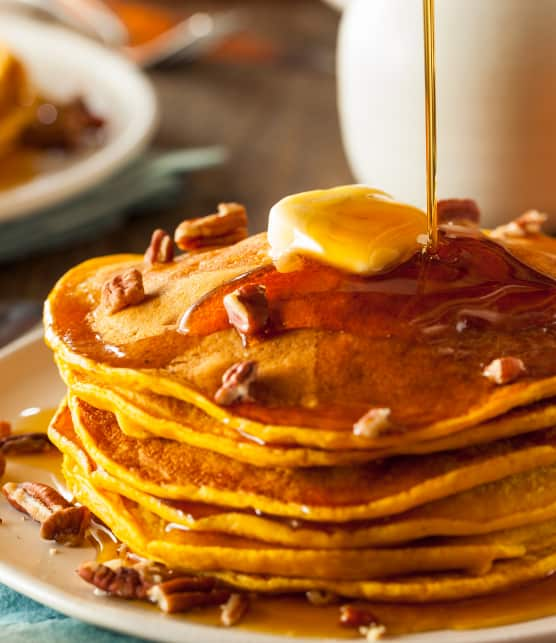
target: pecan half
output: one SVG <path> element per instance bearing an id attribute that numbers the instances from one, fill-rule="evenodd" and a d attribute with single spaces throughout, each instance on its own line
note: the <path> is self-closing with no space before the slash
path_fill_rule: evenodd
<path id="1" fill-rule="evenodd" d="M 0 420 L 0 438 L 5 438 L 11 435 L 12 429 L 11 423 L 7 421 Z"/>
<path id="2" fill-rule="evenodd" d="M 90 522 L 90 512 L 86 507 L 73 505 L 67 501 L 53 488 L 40 483 L 29 482 L 21 483 L 6 483 L 1 490 L 10 504 L 19 511 L 25 513 L 41 524 L 40 536 L 46 540 L 54 540 L 59 543 L 71 546 L 82 544 L 85 531 Z"/>
<path id="3" fill-rule="evenodd" d="M 316 606 L 323 606 L 330 605 L 336 603 L 339 599 L 338 595 L 332 592 L 325 590 L 310 590 L 306 592 L 306 597 L 309 603 Z"/>
<path id="4" fill-rule="evenodd" d="M 340 606 L 340 614 L 339 621 L 341 626 L 353 628 L 369 627 L 375 625 L 379 625 L 378 620 L 374 614 L 369 608 L 350 604 Z"/>
<path id="5" fill-rule="evenodd" d="M 218 207 L 218 213 L 199 218 L 183 220 L 175 230 L 174 239 L 179 248 L 186 251 L 220 247 L 236 243 L 247 237 L 247 218 L 245 206 L 235 203 L 220 203 Z"/>
<path id="6" fill-rule="evenodd" d="M 543 225 L 547 220 L 547 215 L 534 210 L 532 210 L 525 213 L 513 221 L 494 229 L 490 234 L 491 237 L 499 239 L 510 238 L 521 238 L 540 233 Z"/>
<path id="7" fill-rule="evenodd" d="M 267 324 L 269 319 L 269 310 L 265 285 L 247 284 L 228 294 L 223 299 L 223 303 L 228 316 L 229 323 L 236 328 L 239 333 L 246 335 L 254 335 L 263 331 Z"/>
<path id="8" fill-rule="evenodd" d="M 1 479 L 5 471 L 6 463 L 5 457 L 4 457 L 2 453 L 0 453 L 0 477 Z M 1 520 L 0 518 L 0 522 L 1 524 Z"/>
<path id="9" fill-rule="evenodd" d="M 80 577 L 87 582 L 93 585 L 98 589 L 114 596 L 125 599 L 133 599 L 146 600 L 148 596 L 146 592 L 150 589 L 151 584 L 147 582 L 142 574 L 136 569 L 132 567 L 103 564 L 94 561 L 84 563 L 78 568 L 77 572 Z"/>
<path id="10" fill-rule="evenodd" d="M 153 233 L 151 239 L 150 244 L 145 253 L 144 258 L 145 262 L 150 264 L 163 263 L 169 263 L 173 261 L 174 255 L 174 248 L 172 239 L 167 232 L 161 229 L 156 229 Z"/>
<path id="11" fill-rule="evenodd" d="M 12 435 L 0 439 L 0 451 L 5 455 L 17 455 L 38 454 L 50 450 L 53 446 L 46 433 L 29 433 Z"/>
<path id="12" fill-rule="evenodd" d="M 105 282 L 102 288 L 101 299 L 102 305 L 109 314 L 113 314 L 129 306 L 141 303 L 145 298 L 142 274 L 136 269 L 129 269 L 122 273 Z"/>
<path id="13" fill-rule="evenodd" d="M 451 222 L 456 223 L 468 223 L 478 224 L 480 220 L 480 211 L 476 202 L 471 199 L 448 199 L 439 201 L 437 213 L 439 223 L 447 223 Z"/>
<path id="14" fill-rule="evenodd" d="M 239 401 L 252 401 L 250 394 L 250 388 L 257 375 L 257 362 L 253 361 L 246 361 L 234 364 L 230 368 L 226 370 L 222 377 L 222 385 L 216 392 L 214 396 L 215 402 L 220 405 L 227 406 Z"/>
<path id="15" fill-rule="evenodd" d="M 221 621 L 224 626 L 229 627 L 234 625 L 241 621 L 249 609 L 250 603 L 248 596 L 244 594 L 234 593 L 229 596 L 229 597 L 225 604 L 221 605 Z"/>
<path id="16" fill-rule="evenodd" d="M 498 385 L 502 385 L 510 383 L 514 381 L 526 371 L 525 365 L 521 359 L 513 357 L 502 357 L 494 360 L 485 367 L 482 372 L 483 376 Z"/>
<path id="17" fill-rule="evenodd" d="M 193 608 L 215 605 L 220 605 L 226 602 L 230 595 L 229 591 L 214 589 L 215 580 L 208 577 L 182 577 L 166 581 L 152 586 L 147 592 L 149 600 L 157 604 L 162 611 L 169 613 L 185 612 Z"/>
<path id="18" fill-rule="evenodd" d="M 387 408 L 372 408 L 353 425 L 353 433 L 358 436 L 369 438 L 376 438 L 391 430 L 392 426 L 390 419 L 391 409 Z"/>

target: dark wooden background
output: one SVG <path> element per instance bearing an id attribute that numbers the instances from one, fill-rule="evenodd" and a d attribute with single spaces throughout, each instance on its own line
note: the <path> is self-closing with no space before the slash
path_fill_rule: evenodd
<path id="1" fill-rule="evenodd" d="M 231 62 L 207 62 L 176 70 L 155 72 L 150 74 L 159 95 L 162 119 L 155 145 L 162 148 L 223 144 L 230 150 L 230 160 L 224 167 L 189 175 L 185 183 L 183 196 L 175 207 L 141 218 L 131 218 L 124 225 L 93 241 L 0 266 L 0 300 L 22 298 L 43 299 L 57 278 L 71 266 L 89 257 L 116 252 L 143 251 L 155 226 L 172 230 L 183 218 L 211 213 L 220 200 L 237 200 L 247 205 L 252 233 L 265 229 L 269 207 L 285 194 L 350 182 L 351 176 L 342 150 L 337 113 L 333 58 L 339 15 L 318 0 L 254 0 L 241 2 L 193 0 L 181 3 L 189 9 L 214 9 L 244 6 L 250 32 L 268 39 L 294 60 L 277 63 Z M 331 63 L 328 71 L 319 68 L 322 61 Z"/>

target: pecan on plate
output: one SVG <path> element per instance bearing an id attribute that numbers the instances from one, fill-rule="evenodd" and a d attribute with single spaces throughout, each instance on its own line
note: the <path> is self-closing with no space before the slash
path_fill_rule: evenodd
<path id="1" fill-rule="evenodd" d="M 247 284 L 226 295 L 223 299 L 223 303 L 228 317 L 229 322 L 240 334 L 247 335 L 254 335 L 263 331 L 267 324 L 269 319 L 269 310 L 265 285 Z"/>
<path id="2" fill-rule="evenodd" d="M 240 622 L 247 612 L 250 606 L 249 598 L 246 594 L 234 593 L 233 592 L 225 603 L 221 605 L 221 621 L 224 626 L 230 627 Z"/>
<path id="3" fill-rule="evenodd" d="M 145 253 L 144 258 L 145 262 L 150 264 L 163 263 L 169 263 L 173 261 L 174 255 L 174 248 L 172 239 L 163 229 L 156 229 L 153 233 L 151 239 L 150 244 Z"/>
<path id="4" fill-rule="evenodd" d="M 535 210 L 530 210 L 507 224 L 495 228 L 490 234 L 491 237 L 499 239 L 516 238 L 523 238 L 532 235 L 540 234 L 543 225 L 547 220 L 547 215 Z"/>
<path id="5" fill-rule="evenodd" d="M 257 375 L 257 362 L 253 361 L 246 361 L 236 363 L 226 370 L 222 377 L 222 384 L 215 394 L 214 399 L 216 403 L 223 406 L 227 406 L 239 401 L 252 401 L 250 394 L 250 388 Z"/>
<path id="6" fill-rule="evenodd" d="M 109 314 L 115 313 L 129 306 L 141 303 L 145 298 L 142 274 L 138 269 L 129 269 L 122 273 L 105 282 L 102 288 L 101 299 L 102 305 Z"/>
<path id="7" fill-rule="evenodd" d="M 438 223 L 442 224 L 445 223 L 466 223 L 479 224 L 480 218 L 480 211 L 476 202 L 471 199 L 448 199 L 438 201 Z"/>
<path id="8" fill-rule="evenodd" d="M 247 218 L 245 206 L 235 203 L 219 203 L 217 213 L 198 218 L 184 220 L 175 230 L 174 239 L 177 246 L 184 251 L 191 251 L 216 248 L 234 244 L 247 237 Z"/>
<path id="9" fill-rule="evenodd" d="M 194 608 L 216 605 L 221 605 L 227 601 L 230 595 L 229 591 L 216 589 L 214 579 L 207 577 L 184 576 L 165 581 L 152 586 L 147 593 L 150 601 L 156 603 L 163 612 L 168 613 L 186 612 Z"/>
<path id="10" fill-rule="evenodd" d="M 49 439 L 47 433 L 31 433 L 10 435 L 6 437 L 0 438 L 0 452 L 6 455 L 23 455 L 38 454 L 50 450 L 53 446 Z"/>
<path id="11" fill-rule="evenodd" d="M 376 438 L 388 432 L 392 429 L 392 424 L 390 420 L 391 408 L 372 408 L 353 425 L 353 431 L 354 435 L 370 438 Z"/>
<path id="12" fill-rule="evenodd" d="M 40 536 L 46 540 L 54 540 L 59 543 L 71 546 L 79 545 L 83 542 L 84 534 L 90 522 L 90 512 L 86 507 L 73 505 L 66 500 L 53 488 L 40 483 L 30 482 L 21 483 L 6 483 L 1 490 L 10 504 L 19 511 L 28 515 L 41 524 Z"/>
<path id="13" fill-rule="evenodd" d="M 339 621 L 341 626 L 357 629 L 363 637 L 364 635 L 368 641 L 374 641 L 378 640 L 384 636 L 386 629 L 378 620 L 371 610 L 365 607 L 357 606 L 348 604 L 340 607 L 340 617 Z"/>
<path id="14" fill-rule="evenodd" d="M 494 360 L 487 365 L 482 372 L 483 376 L 498 385 L 504 385 L 513 382 L 523 374 L 526 370 L 524 363 L 521 359 L 513 357 L 502 357 Z"/>
<path id="15" fill-rule="evenodd" d="M 147 591 L 152 586 L 141 572 L 133 567 L 123 566 L 120 561 L 111 561 L 107 564 L 99 563 L 94 561 L 81 564 L 77 571 L 78 575 L 85 581 L 93 585 L 98 589 L 110 595 L 125 599 L 132 599 L 145 600 L 148 598 Z"/>

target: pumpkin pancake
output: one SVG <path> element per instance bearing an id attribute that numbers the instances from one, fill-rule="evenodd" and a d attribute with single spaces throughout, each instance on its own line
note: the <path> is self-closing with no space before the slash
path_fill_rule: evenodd
<path id="1" fill-rule="evenodd" d="M 94 472 L 95 487 L 122 495 L 167 521 L 191 530 L 223 532 L 298 547 L 310 542 L 316 548 L 332 548 L 381 546 L 412 541 L 431 536 L 449 536 L 490 533 L 521 526 L 537 524 L 556 518 L 556 466 L 537 469 L 474 488 L 447 498 L 431 502 L 394 517 L 372 521 L 356 521 L 341 524 L 315 523 L 299 519 L 291 520 L 270 516 L 262 516 L 246 509 L 240 510 L 196 502 L 163 499 L 143 492 L 110 475 L 104 469 L 97 470 L 93 460 L 88 456 L 74 431 L 70 413 L 64 401 L 53 421 L 49 436 L 64 454 L 81 467 L 81 475 L 86 476 Z"/>
<path id="2" fill-rule="evenodd" d="M 137 440 L 122 433 L 113 414 L 97 409 L 74 397 L 69 398 L 75 430 L 87 452 L 97 465 L 125 483 L 158 497 L 179 500 L 192 500 L 238 508 L 251 508 L 265 513 L 314 521 L 344 522 L 350 520 L 377 518 L 403 512 L 423 504 L 514 474 L 553 464 L 556 460 L 556 429 L 541 431 L 459 451 L 421 456 L 399 456 L 367 464 L 333 468 L 277 469 L 254 467 L 212 452 L 158 438 Z"/>
<path id="3" fill-rule="evenodd" d="M 441 572 L 424 576 L 412 575 L 407 578 L 400 577 L 344 581 L 327 577 L 334 563 L 323 562 L 326 578 L 319 578 L 320 568 L 312 568 L 317 577 L 300 578 L 292 568 L 292 576 L 275 576 L 271 573 L 264 576 L 227 571 L 221 573 L 217 571 L 221 559 L 226 559 L 227 545 L 234 542 L 231 552 L 232 562 L 226 563 L 236 567 L 255 567 L 256 551 L 248 548 L 253 544 L 240 540 L 227 540 L 218 535 L 212 539 L 206 534 L 194 534 L 167 529 L 154 515 L 116 494 L 99 490 L 80 474 L 79 467 L 74 468 L 71 460 L 66 459 L 64 471 L 71 491 L 82 502 L 88 506 L 137 554 L 159 561 L 176 569 L 207 571 L 234 586 L 261 592 L 294 592 L 317 588 L 336 592 L 341 595 L 369 598 L 376 600 L 424 602 L 482 595 L 506 589 L 541 577 L 554 562 L 556 546 L 556 523 L 545 523 L 541 536 L 545 539 L 542 545 L 531 540 L 527 556 L 495 562 L 491 567 L 486 564 L 482 574 L 451 573 Z M 286 552 L 296 552 L 288 549 L 268 550 L 262 549 L 265 566 L 289 569 Z M 413 559 L 420 547 L 405 550 L 375 550 L 384 562 L 392 551 L 403 560 Z M 517 553 L 522 547 L 511 545 L 499 549 L 506 554 Z M 480 546 L 470 545 L 469 550 L 481 555 L 486 553 Z M 450 548 L 440 546 L 431 550 L 445 555 Z M 455 545 L 453 554 L 463 555 L 467 553 Z M 329 561 L 334 561 L 333 550 L 325 550 Z M 356 554 L 363 560 L 365 550 L 357 550 Z M 301 559 L 305 550 L 297 550 Z M 421 561 L 427 556 L 420 552 Z M 273 550 L 280 560 L 271 555 Z M 380 571 L 386 571 L 387 563 Z M 242 545 L 248 550 L 244 553 Z"/>
<path id="4" fill-rule="evenodd" d="M 482 573 L 490 568 L 495 559 L 519 557 L 526 553 L 525 545 L 516 539 L 515 543 L 502 544 L 490 543 L 486 545 L 472 543 L 461 546 L 456 542 L 448 544 L 415 544 L 411 548 L 383 549 L 291 549 L 254 540 L 220 533 L 200 532 L 168 528 L 168 523 L 124 497 L 96 488 L 66 463 L 64 471 L 70 490 L 77 499 L 96 509 L 97 516 L 109 525 L 118 538 L 121 530 L 113 527 L 114 520 L 97 509 L 90 499 L 96 494 L 107 498 L 107 503 L 117 511 L 120 523 L 130 522 L 132 526 L 124 539 L 134 551 L 157 550 L 157 541 L 163 542 L 172 558 L 165 557 L 160 561 L 172 568 L 205 571 L 229 570 L 287 576 L 352 580 L 376 578 L 427 571 L 462 569 L 475 573 Z"/>
<path id="5" fill-rule="evenodd" d="M 269 261 L 266 235 L 258 235 L 227 249 L 182 257 L 170 264 L 144 265 L 141 257 L 125 255 L 92 260 L 75 268 L 61 279 L 48 300 L 45 317 L 48 341 L 61 359 L 117 386 L 176 398 L 194 405 L 212 417 L 249 436 L 272 443 L 332 449 L 374 449 L 433 439 L 476 425 L 515 408 L 556 395 L 556 331 L 552 323 L 556 309 L 555 268 L 545 257 L 556 254 L 556 239 L 520 246 L 520 259 L 478 231 L 455 232 L 449 227 L 442 229 L 438 262 L 432 264 L 418 255 L 386 273 L 371 277 L 348 274 L 306 258 L 295 273 L 279 273 Z M 222 302 L 224 296 L 241 285 L 252 283 L 266 286 L 275 330 L 262 340 L 243 344 L 235 329 L 230 328 Z M 98 303 L 104 281 L 128 268 L 141 268 L 147 299 L 141 304 L 108 315 Z M 224 408 L 211 401 L 227 368 L 242 359 L 259 362 L 259 377 L 254 386 L 254 401 Z M 390 408 L 392 423 L 401 430 L 366 438 L 353 432 L 353 423 L 371 407 Z M 526 371 L 517 381 L 499 387 L 482 374 L 486 365 L 506 354 L 522 361 Z M 421 373 L 427 373 L 427 387 L 421 386 Z M 549 275 L 526 265 L 544 267 Z"/>
<path id="6" fill-rule="evenodd" d="M 90 374 L 69 367 L 59 360 L 58 365 L 66 384 L 74 394 L 97 408 L 112 412 L 117 416 L 119 426 L 126 435 L 139 438 L 159 436 L 218 452 L 238 460 L 259 466 L 324 466 L 364 462 L 399 454 L 421 454 L 461 448 L 554 426 L 556 422 L 556 405 L 553 398 L 522 408 L 515 409 L 489 422 L 438 439 L 373 450 L 336 450 L 332 451 L 276 445 L 269 443 L 261 444 L 242 436 L 225 424 L 217 421 L 193 405 L 173 398 L 147 393 L 138 393 L 94 379 Z"/>

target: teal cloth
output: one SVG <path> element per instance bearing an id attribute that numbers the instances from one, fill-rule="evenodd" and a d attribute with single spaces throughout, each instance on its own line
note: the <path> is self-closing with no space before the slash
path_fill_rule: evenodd
<path id="1" fill-rule="evenodd" d="M 10 261 L 38 251 L 65 246 L 72 242 L 93 238 L 104 231 L 120 224 L 123 219 L 131 214 L 143 214 L 154 209 L 174 205 L 183 187 L 183 174 L 217 165 L 225 161 L 227 153 L 220 146 L 158 153 L 149 152 L 100 184 L 58 205 L 0 224 L 0 262 Z"/>
<path id="2" fill-rule="evenodd" d="M 11 590 L 4 586 L 0 585 L 0 643 L 140 643 L 140 639 L 126 636 L 95 627 L 65 616 L 27 598 Z"/>

